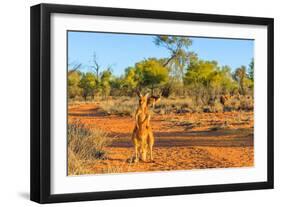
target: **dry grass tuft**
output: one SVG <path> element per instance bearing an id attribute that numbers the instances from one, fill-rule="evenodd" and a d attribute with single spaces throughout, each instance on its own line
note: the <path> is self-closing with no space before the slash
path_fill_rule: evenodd
<path id="1" fill-rule="evenodd" d="M 162 98 L 159 103 L 155 106 L 155 113 L 162 114 L 167 114 L 176 113 L 174 114 L 188 113 L 194 111 L 194 105 L 191 98 L 186 97 L 182 98 L 178 97 L 176 98 L 170 97 L 172 98 Z"/>
<path id="2" fill-rule="evenodd" d="M 94 161 L 100 159 L 106 159 L 106 151 L 103 149 L 110 144 L 112 140 L 109 138 L 107 133 L 97 128 L 89 128 L 78 119 L 72 123 L 68 125 L 68 174 L 74 175 L 77 174 L 85 174 L 85 170 L 84 163 L 88 161 Z"/>
<path id="3" fill-rule="evenodd" d="M 134 98 L 130 98 L 122 97 L 115 100 L 113 100 L 101 101 L 99 104 L 102 112 L 103 112 L 109 115 L 113 115 L 128 116 L 132 116 L 134 113 L 136 109 L 138 104 L 136 99 Z"/>
<path id="4" fill-rule="evenodd" d="M 68 149 L 68 175 L 77 175 L 88 174 L 92 172 L 86 168 L 85 169 L 85 164 L 82 159 L 81 161 L 71 149 Z"/>
<path id="5" fill-rule="evenodd" d="M 249 111 L 253 110 L 254 106 L 254 101 L 252 97 L 248 96 L 244 96 L 240 101 L 240 106 L 241 110 Z"/>
<path id="6" fill-rule="evenodd" d="M 254 106 L 254 102 L 253 97 L 249 96 L 240 96 L 239 98 L 235 97 L 230 98 L 232 99 L 227 100 L 225 104 L 224 105 L 224 111 L 239 111 L 237 110 L 249 111 L 253 110 Z"/>

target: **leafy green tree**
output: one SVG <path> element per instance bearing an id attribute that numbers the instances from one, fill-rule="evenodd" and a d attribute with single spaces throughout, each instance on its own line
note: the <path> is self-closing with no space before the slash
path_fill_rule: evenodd
<path id="1" fill-rule="evenodd" d="M 210 84 L 210 79 L 211 75 L 215 75 L 213 73 L 216 71 L 217 67 L 217 62 L 213 61 L 206 61 L 200 60 L 200 61 L 194 64 L 189 67 L 186 74 L 185 75 L 185 84 L 199 84 L 203 86 L 208 87 Z"/>
<path id="2" fill-rule="evenodd" d="M 124 78 L 123 76 L 117 77 L 113 76 L 110 82 L 111 90 L 110 94 L 112 94 L 112 96 L 119 96 L 123 95 L 123 86 Z"/>
<path id="3" fill-rule="evenodd" d="M 254 78 L 254 60 L 253 57 L 249 65 L 249 73 L 248 71 L 249 75 L 249 77 L 253 82 Z"/>
<path id="4" fill-rule="evenodd" d="M 163 36 L 156 36 L 154 40 L 154 42 L 157 46 L 161 46 L 165 48 L 169 51 L 170 55 L 166 60 L 163 65 L 165 67 L 169 66 L 171 75 L 175 77 L 181 81 L 184 75 L 184 69 L 186 68 L 189 58 L 194 55 L 194 53 L 190 53 L 188 52 L 188 48 L 192 45 L 192 41 L 191 39 L 187 37 L 183 37 L 173 36 L 161 35 Z"/>
<path id="5" fill-rule="evenodd" d="M 231 70 L 228 66 L 219 67 L 217 61 L 207 61 L 199 60 L 199 61 L 191 63 L 185 75 L 184 79 L 184 83 L 188 90 L 191 96 L 195 97 L 197 104 L 207 104 L 211 98 L 212 99 L 218 95 L 224 93 L 228 93 L 233 90 L 236 86 L 236 82 L 232 79 Z"/>
<path id="6" fill-rule="evenodd" d="M 168 79 L 168 72 L 167 68 L 162 65 L 157 59 L 147 59 L 136 64 L 135 67 L 137 72 L 141 73 L 140 85 L 149 87 L 151 90 L 153 94 L 154 92 L 155 87 L 159 87 L 164 84 L 167 83 Z"/>
<path id="7" fill-rule="evenodd" d="M 138 87 L 141 78 L 141 74 L 140 72 L 136 70 L 137 69 L 133 67 L 129 67 L 125 69 L 125 75 L 123 81 L 122 87 L 128 91 L 126 92 L 130 92 L 134 90 Z"/>
<path id="8" fill-rule="evenodd" d="M 81 89 L 79 86 L 79 84 L 81 77 L 81 73 L 78 71 L 72 71 L 68 73 L 68 97 L 70 98 L 74 98 L 81 95 L 82 90 Z"/>
<path id="9" fill-rule="evenodd" d="M 210 92 L 215 96 L 221 94 L 227 94 L 231 92 L 237 88 L 238 87 L 236 82 L 233 80 L 230 67 L 226 66 L 222 66 L 220 69 L 220 67 L 216 67 L 214 71 L 210 75 L 209 80 L 210 78 L 210 86 L 212 91 Z"/>
<path id="10" fill-rule="evenodd" d="M 222 66 L 221 70 L 221 74 L 223 78 L 221 81 L 222 92 L 223 94 L 227 94 L 231 92 L 232 93 L 236 90 L 238 89 L 238 85 L 236 81 L 233 79 L 231 69 L 229 66 Z"/>
<path id="11" fill-rule="evenodd" d="M 246 88 L 249 82 L 248 81 L 246 70 L 246 67 L 242 65 L 242 66 L 236 69 L 234 73 L 234 79 L 238 82 L 239 86 L 239 90 L 240 94 L 245 95 L 246 93 Z"/>
<path id="12" fill-rule="evenodd" d="M 102 93 L 105 98 L 110 94 L 111 86 L 112 73 L 109 69 L 104 71 L 101 74 L 100 83 L 102 91 Z"/>
<path id="13" fill-rule="evenodd" d="M 82 95 L 86 102 L 88 96 L 92 96 L 94 95 L 94 91 L 96 84 L 96 78 L 94 74 L 90 72 L 88 72 L 83 74 L 82 73 L 82 77 L 79 84 L 80 88 L 82 88 Z"/>

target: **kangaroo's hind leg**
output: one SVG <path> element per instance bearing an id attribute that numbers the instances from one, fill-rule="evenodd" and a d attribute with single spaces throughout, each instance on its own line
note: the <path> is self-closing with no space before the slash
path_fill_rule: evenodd
<path id="1" fill-rule="evenodd" d="M 142 151 L 140 152 L 142 161 L 146 162 L 147 152 L 147 145 L 146 140 L 142 140 L 141 146 L 140 150 Z"/>
<path id="2" fill-rule="evenodd" d="M 139 143 L 137 139 L 137 135 L 136 132 L 137 134 L 137 129 L 135 128 L 132 135 L 132 141 L 134 146 L 134 150 L 135 158 L 133 155 L 133 160 L 134 162 L 138 162 L 139 158 Z"/>
<path id="3" fill-rule="evenodd" d="M 153 152 L 154 140 L 154 136 L 151 128 L 149 128 L 148 139 L 149 140 L 147 140 L 150 153 L 150 161 L 153 161 Z"/>

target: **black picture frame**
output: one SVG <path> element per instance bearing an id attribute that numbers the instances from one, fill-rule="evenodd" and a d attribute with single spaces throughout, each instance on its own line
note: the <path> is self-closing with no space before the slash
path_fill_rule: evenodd
<path id="1" fill-rule="evenodd" d="M 274 124 L 274 80 L 273 76 L 274 29 L 274 20 L 271 18 L 236 16 L 187 13 L 162 11 L 142 10 L 114 8 L 47 4 L 40 4 L 31 7 L 31 34 L 30 38 L 31 46 L 31 136 L 31 150 L 30 155 L 31 159 L 30 190 L 30 199 L 35 202 L 44 203 L 97 200 L 143 197 L 152 196 L 161 196 L 185 194 L 206 193 L 216 192 L 235 191 L 263 189 L 272 189 L 274 185 L 274 149 L 273 144 Z M 227 184 L 196 186 L 178 187 L 143 189 L 114 191 L 98 192 L 85 192 L 70 194 L 50 194 L 50 168 L 51 170 L 50 156 L 51 142 L 50 144 L 51 116 L 51 94 L 50 47 L 50 15 L 53 13 L 60 13 L 122 17 L 145 18 L 170 20 L 193 21 L 195 22 L 226 23 L 256 25 L 262 25 L 267 26 L 267 57 L 268 61 L 267 66 L 267 73 L 268 77 L 267 88 L 268 117 L 267 122 L 267 182 L 256 182 L 232 184 Z"/>

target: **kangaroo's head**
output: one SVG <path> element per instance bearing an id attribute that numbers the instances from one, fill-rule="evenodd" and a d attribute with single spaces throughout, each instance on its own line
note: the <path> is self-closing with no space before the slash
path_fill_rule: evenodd
<path id="1" fill-rule="evenodd" d="M 139 107 L 142 107 L 140 108 L 145 109 L 147 107 L 148 103 L 148 96 L 149 94 L 148 93 L 144 95 L 143 95 L 139 92 L 137 93 L 139 97 Z"/>
<path id="2" fill-rule="evenodd" d="M 148 92 L 146 95 L 142 95 L 139 91 L 137 93 L 139 97 L 139 108 L 140 106 L 143 110 L 146 107 L 152 106 L 154 109 L 155 104 L 159 102 L 161 98 L 161 94 L 160 96 L 156 96 L 152 95 L 150 97 Z"/>

